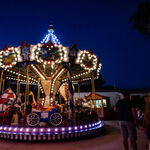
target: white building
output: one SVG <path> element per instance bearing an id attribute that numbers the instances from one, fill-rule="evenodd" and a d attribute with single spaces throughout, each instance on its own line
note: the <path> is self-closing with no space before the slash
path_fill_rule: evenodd
<path id="1" fill-rule="evenodd" d="M 106 90 L 96 91 L 96 94 L 103 96 L 109 97 L 110 99 L 110 108 L 113 108 L 117 102 L 118 100 L 123 98 L 123 94 L 121 93 L 125 90 L 117 90 L 113 89 L 115 90 Z M 130 94 L 130 98 L 133 99 L 135 98 L 133 97 L 146 97 L 148 95 L 149 89 L 138 89 L 134 90 L 128 90 Z M 75 100 L 79 98 L 84 98 L 84 97 L 89 95 L 91 92 L 83 92 L 77 93 L 78 92 L 74 93 L 74 98 Z"/>

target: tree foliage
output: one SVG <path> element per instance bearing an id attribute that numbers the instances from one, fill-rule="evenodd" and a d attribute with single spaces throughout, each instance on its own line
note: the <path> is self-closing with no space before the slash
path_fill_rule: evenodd
<path id="1" fill-rule="evenodd" d="M 142 3 L 139 4 L 136 12 L 133 17 L 130 18 L 130 19 L 133 23 L 133 29 L 138 31 L 145 35 L 149 38 L 150 38 L 150 1 L 146 1 L 148 2 Z"/>

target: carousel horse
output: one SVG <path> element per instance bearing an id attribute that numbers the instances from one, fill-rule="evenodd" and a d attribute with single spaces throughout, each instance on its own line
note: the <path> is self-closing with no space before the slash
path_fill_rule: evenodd
<path id="1" fill-rule="evenodd" d="M 5 90 L 0 99 L 0 110 L 1 112 L 6 114 L 7 112 L 11 117 L 12 115 L 12 119 L 11 122 L 17 125 L 18 123 L 19 116 L 21 108 L 21 106 L 17 103 L 16 99 L 16 95 L 15 94 L 12 90 L 11 88 L 7 88 L 9 89 Z"/>
<path id="2" fill-rule="evenodd" d="M 30 102 L 32 106 L 32 109 L 31 112 L 33 109 L 37 104 L 35 100 L 34 94 L 31 90 L 29 93 L 29 102 Z"/>
<path id="3" fill-rule="evenodd" d="M 61 98 L 62 96 L 65 102 L 66 105 L 68 102 L 69 97 L 68 90 L 68 84 L 67 83 L 60 86 L 62 87 L 59 88 L 59 92 L 61 96 Z"/>
<path id="4" fill-rule="evenodd" d="M 5 112 L 8 108 L 14 104 L 16 97 L 15 93 L 13 92 L 11 88 L 7 88 L 9 89 L 5 90 L 0 99 L 0 111 Z"/>

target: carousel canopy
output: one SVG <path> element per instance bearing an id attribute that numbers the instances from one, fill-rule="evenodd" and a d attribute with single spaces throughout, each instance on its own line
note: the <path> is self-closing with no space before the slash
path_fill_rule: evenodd
<path id="1" fill-rule="evenodd" d="M 55 85 L 59 83 L 63 83 L 67 81 L 67 72 L 65 68 L 63 67 L 62 63 L 65 63 L 70 67 L 72 78 L 73 83 L 77 83 L 83 81 L 91 79 L 91 73 L 96 78 L 98 78 L 99 72 L 101 68 L 101 66 L 100 59 L 91 51 L 85 50 L 81 50 L 76 47 L 76 44 L 71 47 L 66 47 L 62 46 L 57 38 L 54 33 L 54 30 L 52 25 L 49 26 L 48 32 L 43 40 L 35 45 L 30 45 L 25 42 L 27 41 L 23 41 L 21 46 L 15 47 L 4 47 L 4 49 L 0 51 L 0 67 L 2 71 L 3 69 L 4 78 L 5 78 L 9 80 L 17 80 L 18 73 L 19 75 L 20 82 L 26 82 L 26 75 L 27 69 L 26 69 L 28 65 L 30 66 L 29 71 L 29 83 L 32 84 L 36 84 L 38 83 L 38 79 L 40 79 L 41 83 L 46 80 L 50 80 L 51 82 L 51 92 L 53 92 L 54 88 Z M 41 84 L 40 87 L 42 92 L 43 91 L 44 91 Z"/>

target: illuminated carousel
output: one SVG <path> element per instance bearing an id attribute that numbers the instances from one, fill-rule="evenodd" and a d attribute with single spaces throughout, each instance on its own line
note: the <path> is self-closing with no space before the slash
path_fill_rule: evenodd
<path id="1" fill-rule="evenodd" d="M 91 79 L 93 88 L 92 95 L 94 99 L 94 79 L 99 77 L 99 72 L 101 68 L 100 60 L 94 55 L 92 51 L 80 50 L 74 45 L 71 47 L 66 47 L 62 46 L 56 36 L 55 36 L 53 27 L 51 24 L 44 39 L 39 43 L 35 45 L 29 45 L 24 41 L 21 46 L 15 47 L 4 47 L 4 49 L 0 51 L 0 67 L 1 71 L 0 88 L 1 95 L 0 102 L 0 138 L 16 140 L 35 141 L 41 140 L 44 141 L 69 139 L 90 136 L 102 130 L 103 128 L 103 123 L 99 120 L 95 111 L 91 109 L 89 110 L 82 109 L 76 106 L 73 96 L 74 92 L 74 85 L 78 84 L 78 89 L 80 83 Z"/>

